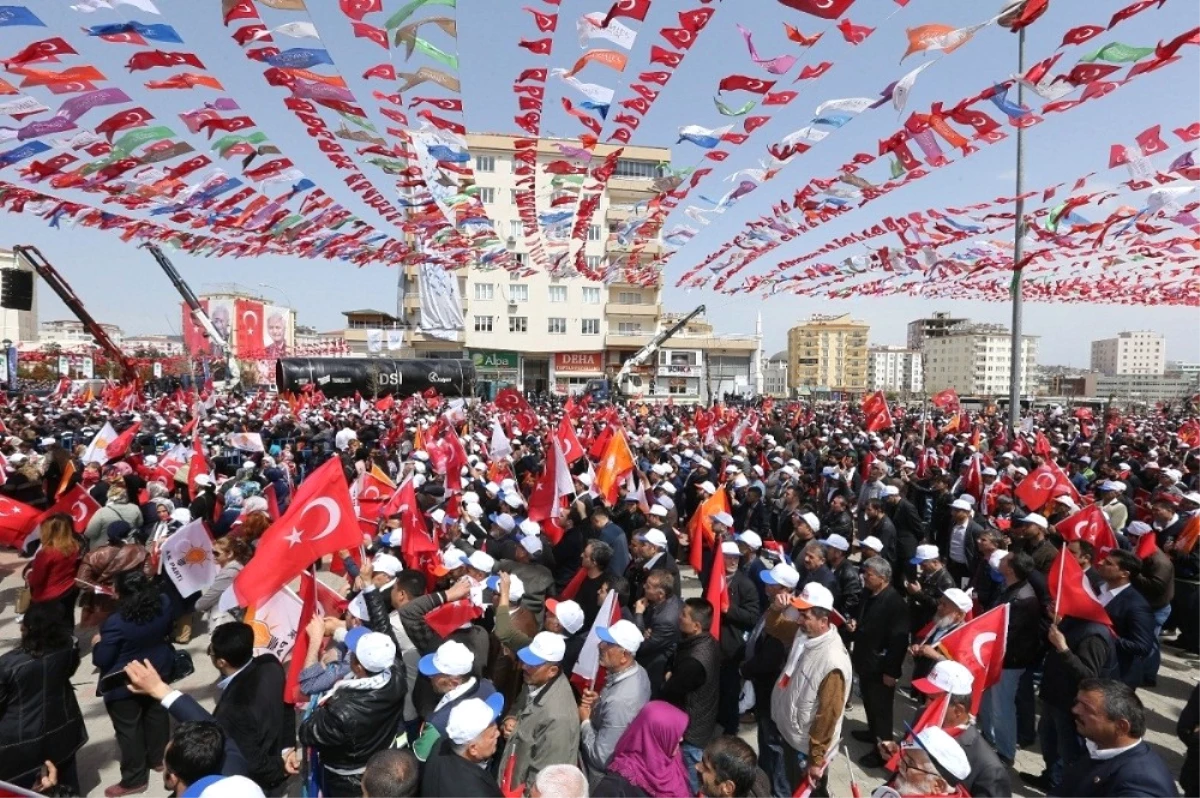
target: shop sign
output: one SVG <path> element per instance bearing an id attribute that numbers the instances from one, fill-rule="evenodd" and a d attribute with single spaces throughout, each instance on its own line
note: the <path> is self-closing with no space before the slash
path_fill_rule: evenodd
<path id="1" fill-rule="evenodd" d="M 555 366 L 556 372 L 602 372 L 603 357 L 601 352 L 565 352 L 555 354 Z"/>
<path id="2" fill-rule="evenodd" d="M 518 353 L 510 351 L 473 351 L 470 356 L 477 369 L 488 369 L 492 370 L 507 369 L 517 369 L 519 361 Z"/>

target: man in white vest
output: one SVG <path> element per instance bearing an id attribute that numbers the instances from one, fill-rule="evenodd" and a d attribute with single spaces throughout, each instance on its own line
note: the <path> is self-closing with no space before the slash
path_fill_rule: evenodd
<path id="1" fill-rule="evenodd" d="M 793 792 L 807 780 L 812 786 L 812 797 L 828 796 L 826 768 L 838 745 L 846 704 L 850 696 L 852 673 L 850 657 L 841 638 L 831 626 L 830 615 L 833 608 L 833 596 L 827 588 L 817 583 L 809 583 L 798 597 L 784 593 L 777 596 L 768 610 L 765 625 L 766 631 L 792 647 L 771 696 L 771 716 L 778 728 L 783 744 L 785 773 Z"/>

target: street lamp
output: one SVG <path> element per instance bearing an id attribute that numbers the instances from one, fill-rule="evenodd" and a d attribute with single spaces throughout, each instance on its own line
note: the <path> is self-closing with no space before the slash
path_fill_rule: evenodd
<path id="1" fill-rule="evenodd" d="M 269 289 L 277 292 L 284 296 L 286 302 L 289 308 L 295 311 L 295 305 L 291 302 L 290 297 L 287 292 L 282 289 L 266 283 L 265 282 L 261 282 L 257 285 L 262 288 Z"/>

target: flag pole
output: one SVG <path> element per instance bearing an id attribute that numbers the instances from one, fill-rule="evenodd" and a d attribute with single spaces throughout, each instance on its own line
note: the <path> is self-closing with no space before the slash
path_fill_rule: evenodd
<path id="1" fill-rule="evenodd" d="M 1016 177 L 1014 214 L 1015 218 L 1013 260 L 1013 275 L 1011 285 L 1012 309 L 1012 323 L 1010 351 L 1010 392 L 1009 421 L 1010 435 L 1015 436 L 1021 414 L 1020 402 L 1022 385 L 1021 370 L 1024 360 L 1022 349 L 1023 299 L 1022 274 L 1019 268 L 1024 255 L 1023 239 L 1025 234 L 1024 215 L 1024 125 L 1017 125 L 1016 136 Z M 1023 25 L 1018 34 L 1018 75 L 1023 76 L 1025 71 L 1025 29 Z M 1023 81 L 1019 78 L 1016 82 L 1017 95 L 1016 100 L 1018 107 L 1023 107 Z"/>
<path id="2" fill-rule="evenodd" d="M 1065 558 L 1071 555 L 1067 547 L 1068 544 L 1064 543 L 1063 548 L 1060 550 L 1059 571 L 1055 594 L 1054 615 L 1056 624 L 1059 618 L 1058 609 L 1061 603 L 1061 594 L 1063 586 L 1064 573 L 1065 569 Z"/>

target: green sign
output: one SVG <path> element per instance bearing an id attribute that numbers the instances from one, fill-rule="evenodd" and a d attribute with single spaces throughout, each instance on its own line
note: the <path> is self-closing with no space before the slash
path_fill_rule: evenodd
<path id="1" fill-rule="evenodd" d="M 519 361 L 518 353 L 509 351 L 476 351 L 471 354 L 472 361 L 477 368 L 484 369 L 517 369 Z"/>

